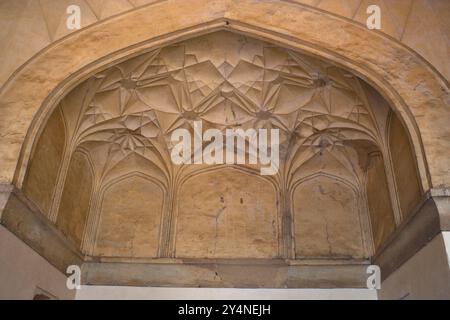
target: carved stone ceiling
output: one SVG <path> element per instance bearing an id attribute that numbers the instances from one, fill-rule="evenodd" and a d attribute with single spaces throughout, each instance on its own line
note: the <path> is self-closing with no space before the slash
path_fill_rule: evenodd
<path id="1" fill-rule="evenodd" d="M 315 153 L 338 149 L 342 153 L 329 153 L 336 157 L 345 157 L 345 141 L 358 140 L 369 141 L 376 145 L 379 139 L 373 117 L 359 95 L 358 80 L 349 73 L 338 68 L 286 49 L 231 33 L 221 32 L 190 40 L 144 54 L 115 66 L 92 77 L 82 103 L 82 116 L 77 123 L 70 123 L 75 145 L 83 145 L 89 149 L 104 175 L 120 161 L 133 153 L 138 154 L 156 165 L 168 178 L 171 174 L 170 149 L 170 133 L 177 128 L 191 128 L 194 120 L 203 120 L 203 129 L 216 128 L 223 130 L 227 128 L 280 128 L 281 154 L 297 168 Z M 105 149 L 109 155 L 104 159 Z"/>
<path id="2" fill-rule="evenodd" d="M 144 53 L 97 73 L 71 91 L 58 105 L 64 123 L 65 133 L 61 159 L 54 162 L 59 168 L 55 181 L 50 181 L 47 201 L 41 201 L 43 184 L 31 171 L 24 191 L 40 208 L 85 254 L 95 256 L 139 258 L 178 257 L 199 258 L 292 258 L 301 257 L 368 258 L 394 230 L 395 199 L 391 201 L 393 186 L 392 170 L 383 160 L 390 145 L 385 135 L 390 107 L 380 98 L 371 97 L 366 84 L 348 71 L 294 51 L 231 32 L 219 31 Z M 170 159 L 172 131 L 181 127 L 193 131 L 193 122 L 202 120 L 203 130 L 214 128 L 224 131 L 229 128 L 280 129 L 280 169 L 275 176 L 261 177 L 256 165 L 174 165 Z M 367 200 L 366 189 L 377 191 Z M 83 157 L 89 158 L 88 165 L 84 165 Z"/>

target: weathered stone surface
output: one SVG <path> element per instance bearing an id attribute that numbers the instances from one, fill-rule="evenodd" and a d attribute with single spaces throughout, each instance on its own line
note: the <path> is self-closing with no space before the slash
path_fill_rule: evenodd
<path id="1" fill-rule="evenodd" d="M 421 188 L 418 182 L 420 181 L 414 177 L 418 176 L 416 167 L 408 137 L 405 132 L 402 125 L 396 116 L 390 118 L 389 131 L 389 148 L 393 164 L 397 189 L 402 191 L 398 193 L 401 207 L 402 214 L 407 215 L 413 212 L 420 198 L 421 192 Z"/>
<path id="2" fill-rule="evenodd" d="M 82 0 L 49 0 L 41 1 L 39 9 L 36 2 L 29 3 L 25 1 L 5 0 L 0 5 L 0 14 L 2 25 L 0 36 L 5 44 L 10 50 L 1 51 L 0 85 L 4 84 L 15 70 L 40 50 L 52 44 L 75 31 L 67 29 L 65 23 L 68 16 L 66 12 L 67 7 L 74 4 L 80 6 L 82 14 L 81 29 L 96 23 L 100 23 L 111 16 L 125 13 L 131 10 L 143 10 L 142 6 L 160 1 L 154 0 L 126 0 L 104 1 Z M 307 9 L 316 8 L 327 14 L 334 14 L 352 20 L 356 23 L 365 24 L 368 16 L 366 11 L 369 5 L 378 5 L 382 13 L 382 23 L 380 32 L 394 38 L 408 46 L 420 54 L 448 79 L 449 73 L 447 60 L 448 52 L 448 43 L 447 36 L 450 28 L 447 15 L 449 8 L 449 3 L 445 0 L 420 0 L 413 4 L 413 0 L 392 1 L 374 0 L 350 0 L 346 1 L 328 0 L 319 1 L 313 0 L 294 0 L 300 6 L 305 4 Z M 33 32 L 32 43 L 22 39 L 30 39 L 29 32 Z M 430 41 L 428 37 L 432 33 L 436 40 Z M 423 32 L 416 32 L 418 27 L 427 30 Z"/>
<path id="3" fill-rule="evenodd" d="M 373 258 L 373 262 L 381 267 L 383 279 L 387 277 L 427 244 L 442 231 L 449 231 L 448 219 L 450 210 L 441 206 L 442 202 L 448 203 L 449 197 L 432 197 L 428 193 L 424 200 L 418 205 L 416 209 L 402 224 L 396 231 L 390 241 L 386 243 Z"/>
<path id="4" fill-rule="evenodd" d="M 319 257 L 360 258 L 369 256 L 364 249 L 357 195 L 349 186 L 330 178 L 323 176 L 319 176 L 311 180 L 304 182 L 297 187 L 294 193 L 294 221 L 296 257 L 303 257 L 307 256 Z"/>
<path id="5" fill-rule="evenodd" d="M 36 187 L 24 190 L 35 203 L 47 203 L 47 216 L 87 254 L 97 256 L 139 258 L 162 257 L 219 258 L 294 258 L 289 251 L 294 247 L 298 258 L 316 258 L 331 257 L 341 259 L 366 258 L 388 238 L 395 227 L 392 210 L 379 209 L 380 206 L 400 205 L 396 196 L 391 200 L 388 189 L 394 194 L 406 192 L 395 187 L 390 160 L 381 161 L 372 174 L 370 154 L 391 148 L 387 132 L 390 111 L 387 103 L 371 88 L 355 76 L 325 62 L 255 39 L 222 31 L 191 39 L 134 57 L 93 76 L 72 90 L 61 102 L 54 114 L 63 116 L 50 118 L 49 128 L 62 128 L 62 121 L 67 135 L 64 152 L 46 152 L 44 158 L 35 156 L 27 177 Z M 280 129 L 281 166 L 278 174 L 268 180 L 257 176 L 250 165 L 205 172 L 215 166 L 201 165 L 175 166 L 169 158 L 173 144 L 169 138 L 174 129 L 187 128 L 192 131 L 193 122 L 203 120 L 205 129 L 215 128 L 222 131 L 229 127 Z M 47 144 L 53 146 L 65 136 L 49 135 L 44 130 L 36 150 L 45 150 Z M 58 169 L 53 185 L 42 184 L 36 189 L 37 181 L 50 169 L 49 163 Z M 140 178 L 126 187 L 115 184 L 134 175 Z M 154 191 L 140 184 L 143 178 L 154 184 Z M 287 218 L 294 222 L 292 228 L 280 222 Z M 402 150 L 395 159 L 409 161 L 413 167 L 412 158 L 401 158 Z M 370 194 L 366 206 L 366 178 Z M 408 194 L 415 201 L 421 194 Z M 402 141 L 402 149 L 408 148 L 408 142 Z"/>
<path id="6" fill-rule="evenodd" d="M 75 39 L 68 39 L 32 61 L 4 88 L 1 99 L 5 132 L 0 147 L 4 156 L 4 165 L 0 174 L 2 181 L 11 181 L 19 153 L 21 142 L 37 107 L 41 105 L 44 99 L 58 83 L 77 70 L 95 60 L 94 53 L 99 57 L 104 57 L 122 48 L 159 35 L 194 26 L 198 22 L 215 21 L 226 16 L 233 21 L 245 21 L 247 26 L 265 26 L 257 32 L 233 23 L 218 22 L 209 27 L 224 26 L 257 34 L 270 29 L 292 39 L 301 39 L 306 45 L 292 42 L 272 34 L 268 37 L 316 54 L 321 55 L 354 69 L 375 83 L 392 102 L 406 123 L 411 135 L 422 181 L 425 190 L 429 189 L 430 183 L 427 177 L 427 167 L 424 160 L 419 137 L 405 105 L 409 108 L 414 116 L 424 114 L 417 121 L 425 148 L 431 175 L 435 185 L 443 185 L 449 170 L 443 164 L 446 159 L 441 150 L 449 150 L 444 139 L 434 144 L 435 137 L 445 137 L 447 133 L 437 130 L 437 126 L 444 129 L 449 115 L 444 106 L 448 104 L 448 86 L 433 75 L 423 62 L 406 50 L 393 42 L 378 37 L 375 33 L 310 11 L 302 7 L 286 3 L 260 2 L 251 4 L 251 10 L 248 3 L 240 1 L 239 5 L 232 1 L 211 1 L 206 4 L 198 2 L 196 6 L 183 2 L 170 1 L 147 7 L 124 18 L 117 17 L 117 21 L 96 26 L 87 32 L 78 34 Z M 20 106 L 24 118 L 22 123 L 14 121 L 14 127 L 10 126 L 12 118 L 7 118 Z M 343 60 L 332 54 L 324 54 L 324 48 L 348 59 Z M 277 14 L 270 19 L 264 17 L 273 11 L 275 5 Z M 23 160 L 27 161 L 29 154 L 29 147 L 25 147 Z M 78 50 L 77 59 L 68 58 L 73 50 Z M 18 181 L 21 186 L 24 172 L 18 173 Z M 137 32 L 122 34 L 119 30 L 134 30 Z M 45 69 L 54 62 L 59 68 Z M 159 28 L 147 28 L 152 23 Z M 145 30 L 139 29 L 138 25 L 145 26 Z M 13 97 L 18 94 L 22 98 L 18 99 Z M 22 162 L 18 168 L 24 168 Z M 82 48 L 76 43 L 83 43 Z M 435 124 L 430 127 L 427 123 Z"/>
<path id="7" fill-rule="evenodd" d="M 186 181 L 181 188 L 178 200 L 178 207 L 176 241 L 176 258 L 274 258 L 278 256 L 279 220 L 276 189 L 270 182 L 253 174 L 246 173 L 231 169 L 221 169 L 199 175 Z"/>
<path id="8" fill-rule="evenodd" d="M 2 217 L 2 224 L 23 240 L 62 272 L 66 270 L 67 266 L 75 264 L 83 267 L 82 281 L 86 284 L 109 285 L 195 286 L 216 287 L 287 287 L 324 288 L 365 287 L 367 261 L 354 261 L 340 262 L 335 260 L 309 261 L 270 259 L 141 259 L 139 263 L 132 263 L 127 259 L 100 258 L 96 261 L 80 255 L 72 244 L 53 226 L 49 225 L 37 208 L 19 192 L 14 191 Z M 394 237 L 372 261 L 382 268 L 382 275 L 385 279 L 404 262 L 422 248 L 442 230 L 450 230 L 446 213 L 442 215 L 436 208 L 442 207 L 442 201 L 448 203 L 448 195 L 444 196 L 446 190 L 435 190 L 433 198 L 426 200 L 416 213 L 412 215 L 396 233 Z"/>
<path id="9" fill-rule="evenodd" d="M 387 241 L 402 218 L 392 208 L 411 210 L 421 197 L 418 178 L 410 175 L 415 166 L 404 129 L 384 99 L 370 86 L 354 75 L 328 63 L 270 43 L 230 32 L 219 31 L 166 46 L 131 58 L 92 76 L 75 88 L 63 98 L 43 131 L 28 172 L 24 191 L 41 209 L 45 205 L 45 215 L 84 253 L 94 258 L 107 257 L 118 261 L 169 257 L 201 259 L 246 258 L 331 259 L 347 261 L 370 258 Z M 260 177 L 254 166 L 174 165 L 170 154 L 173 147 L 170 136 L 174 129 L 186 128 L 192 132 L 194 121 L 203 121 L 204 129 L 259 128 L 280 130 L 280 170 L 274 177 Z M 400 169 L 407 168 L 408 178 L 417 189 L 403 189 Z M 400 161 L 406 161 L 407 166 L 397 167 Z M 391 140 L 390 132 L 399 140 Z M 57 135 L 64 128 L 65 135 Z"/>
<path id="10" fill-rule="evenodd" d="M 71 158 L 62 196 L 57 219 L 56 224 L 61 231 L 79 247 L 82 243 L 84 232 L 89 210 L 92 190 L 93 180 L 92 168 L 86 155 L 80 152 L 75 152 Z"/>
<path id="11" fill-rule="evenodd" d="M 104 193 L 101 203 L 101 207 L 99 227 L 94 255 L 99 256 L 132 257 L 156 257 L 158 253 L 159 236 L 161 220 L 163 210 L 164 198 L 163 192 L 160 187 L 150 180 L 137 176 L 131 176 L 110 186 Z"/>
<path id="12" fill-rule="evenodd" d="M 367 199 L 369 207 L 371 221 L 373 241 L 374 245 L 376 251 L 385 243 L 396 228 L 396 224 L 388 190 L 388 186 L 383 159 L 379 153 L 372 153 L 369 160 L 370 161 L 367 176 Z"/>
<path id="13" fill-rule="evenodd" d="M 46 213 L 50 212 L 55 190 L 57 180 L 66 142 L 65 130 L 61 112 L 58 107 L 49 119 L 45 128 L 38 142 L 30 163 L 30 172 L 34 173 L 27 176 L 24 182 L 23 190 L 32 201 L 39 207 L 42 212 Z"/>
<path id="14" fill-rule="evenodd" d="M 61 272 L 65 273 L 67 266 L 72 265 L 76 265 L 81 266 L 85 258 L 80 254 L 78 249 L 53 225 L 49 224 L 48 222 L 33 204 L 29 201 L 19 192 L 12 193 L 1 217 L 1 224 L 21 239 L 33 249 L 46 259 Z"/>
<path id="15" fill-rule="evenodd" d="M 366 286 L 366 275 L 365 270 L 367 266 L 363 264 L 345 265 L 290 265 L 281 261 L 271 261 L 264 264 L 248 262 L 220 263 L 200 263 L 150 264 L 96 263 L 84 263 L 82 276 L 83 284 L 141 286 L 202 287 L 265 288 L 337 288 L 341 287 L 356 288 L 362 288 Z"/>
<path id="16" fill-rule="evenodd" d="M 293 286 L 354 285 L 357 281 L 352 266 L 338 272 L 336 264 L 365 265 L 374 257 L 389 274 L 428 240 L 429 235 L 448 226 L 448 194 L 434 196 L 430 215 L 419 219 L 416 211 L 424 193 L 436 186 L 446 190 L 450 176 L 449 156 L 450 144 L 448 83 L 418 55 L 391 39 L 353 23 L 292 2 L 215 0 L 172 1 L 161 2 L 84 29 L 44 50 L 23 67 L 0 92 L 0 182 L 13 183 L 24 192 L 0 191 L 0 211 L 5 204 L 4 224 L 62 269 L 71 258 L 66 249 L 88 262 L 92 281 L 100 283 L 129 284 L 232 286 Z M 192 131 L 194 120 L 203 120 L 204 129 L 251 128 L 280 129 L 281 167 L 276 175 L 264 178 L 258 175 L 258 166 L 174 165 L 169 157 L 174 144 L 169 139 L 174 129 L 185 128 Z M 352 0 L 344 7 L 330 1 L 322 1 L 319 8 L 361 21 L 361 6 Z M 391 18 L 382 31 L 420 46 L 422 40 L 411 35 L 411 29 L 400 32 Z M 91 6 L 98 19 L 132 8 L 129 3 L 119 6 Z M 47 19 L 50 39 L 61 37 L 60 22 L 49 15 Z M 445 40 L 433 53 L 428 45 L 421 46 L 436 61 L 447 52 Z M 162 263 L 174 281 L 154 279 Z M 410 8 L 420 8 L 430 17 L 430 8 L 421 0 Z M 405 8 L 396 5 L 392 16 L 401 19 Z M 134 266 L 137 275 L 122 274 L 125 265 Z M 54 248 L 47 248 L 51 239 L 59 239 Z M 422 219 L 426 229 L 411 222 Z M 439 28 L 431 22 L 424 29 Z M 142 263 L 149 264 L 149 271 L 142 270 Z M 44 12 L 51 1 L 43 1 Z M 310 263 L 306 269 L 296 263 Z M 238 263 L 225 263 L 224 257 Z M 415 244 L 406 249 L 409 239 Z M 250 263 L 237 260 L 252 259 Z"/>

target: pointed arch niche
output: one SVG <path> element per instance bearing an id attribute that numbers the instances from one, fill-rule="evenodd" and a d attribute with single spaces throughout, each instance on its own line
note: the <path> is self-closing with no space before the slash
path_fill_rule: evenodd
<path id="1" fill-rule="evenodd" d="M 283 276 L 262 280 L 255 277 L 246 284 L 253 287 L 259 280 L 270 286 L 302 286 L 301 275 L 308 266 L 320 266 L 328 278 L 323 282 L 336 284 L 340 281 L 331 275 L 337 264 L 356 269 L 351 285 L 363 285 L 364 268 L 387 244 L 402 221 L 414 212 L 424 193 L 408 131 L 381 94 L 352 72 L 325 60 L 276 44 L 229 31 L 217 31 L 177 42 L 124 59 L 93 74 L 75 87 L 61 99 L 44 125 L 32 150 L 22 189 L 23 195 L 43 218 L 65 238 L 68 244 L 86 264 L 93 283 L 126 284 L 128 279 L 120 263 L 128 263 L 138 284 L 221 285 L 238 286 L 241 279 L 232 274 L 233 266 L 244 264 L 268 274 L 279 271 Z M 206 128 L 275 128 L 280 130 L 280 171 L 266 180 L 249 166 L 175 166 L 170 159 L 170 133 L 177 128 L 192 130 L 193 120 L 202 120 Z M 174 272 L 181 261 L 189 275 L 184 283 Z M 218 263 L 227 275 L 221 278 L 211 274 Z M 162 272 L 165 283 L 158 282 L 152 275 Z"/>

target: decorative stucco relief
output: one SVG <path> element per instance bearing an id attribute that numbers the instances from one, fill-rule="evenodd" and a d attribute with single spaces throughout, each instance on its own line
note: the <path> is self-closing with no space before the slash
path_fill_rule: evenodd
<path id="1" fill-rule="evenodd" d="M 70 165 L 78 151 L 86 153 L 93 173 L 91 198 L 83 197 L 87 211 L 81 220 L 69 220 L 83 225 L 82 240 L 77 232 L 76 238 L 82 251 L 89 255 L 136 258 L 155 257 L 235 258 L 314 257 L 369 257 L 373 252 L 373 220 L 367 199 L 368 173 L 372 167 L 370 153 L 380 152 L 385 169 L 382 186 L 386 192 L 390 210 L 386 214 L 392 231 L 401 218 L 399 200 L 391 195 L 397 193 L 386 134 L 389 107 L 384 104 L 372 103 L 362 80 L 345 70 L 285 48 L 229 32 L 222 31 L 187 40 L 134 57 L 96 74 L 71 91 L 59 104 L 57 111 L 62 113 L 66 130 L 65 147 L 54 188 L 52 205 L 44 203 L 49 219 L 63 226 L 68 224 L 60 217 L 65 191 L 78 174 Z M 205 165 L 173 165 L 170 158 L 172 146 L 170 135 L 175 129 L 184 128 L 192 131 L 194 121 L 203 121 L 204 129 L 215 128 L 223 131 L 228 128 L 280 129 L 280 169 L 277 175 L 271 178 L 274 188 L 261 180 L 251 166 L 241 166 L 247 173 L 231 173 L 225 167 L 208 173 Z M 323 245 L 335 236 L 328 229 L 328 217 L 338 231 L 347 230 L 349 236 L 337 239 L 330 248 Z M 156 203 L 144 202 L 148 215 L 135 202 L 143 199 L 141 184 L 151 191 L 149 197 L 155 196 Z M 309 216 L 308 193 L 315 194 L 310 200 L 321 207 L 322 218 Z M 239 185 L 250 188 L 248 196 L 238 197 L 232 189 Z M 320 230 L 324 226 L 326 241 L 311 236 L 309 229 Z M 150 224 L 134 232 L 129 230 L 136 221 Z M 30 199 L 38 203 L 43 201 L 38 194 L 29 192 Z M 134 184 L 120 178 L 127 177 L 140 176 Z M 342 208 L 336 208 L 332 200 L 335 195 Z M 129 199 L 123 197 L 117 190 L 123 190 Z M 265 197 L 263 201 L 254 200 L 259 196 Z M 112 238 L 115 246 L 107 247 Z"/>

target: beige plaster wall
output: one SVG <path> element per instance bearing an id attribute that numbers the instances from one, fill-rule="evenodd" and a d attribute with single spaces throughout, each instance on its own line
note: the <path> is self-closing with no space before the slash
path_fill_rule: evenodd
<path id="1" fill-rule="evenodd" d="M 382 157 L 379 153 L 375 153 L 370 158 L 369 168 L 367 174 L 367 195 L 373 238 L 374 248 L 376 252 L 389 237 L 396 228 L 395 221 L 390 200 L 385 170 Z"/>
<path id="2" fill-rule="evenodd" d="M 306 257 L 324 257 L 361 258 L 366 256 L 364 249 L 357 197 L 354 191 L 347 186 L 333 179 L 323 176 L 319 176 L 313 179 L 302 182 L 294 191 L 294 219 L 295 249 L 297 258 Z"/>
<path id="3" fill-rule="evenodd" d="M 420 186 L 416 167 L 408 137 L 399 119 L 393 113 L 390 118 L 389 131 L 389 148 L 394 169 L 394 172 L 399 199 L 401 208 L 402 216 L 405 217 L 414 212 L 414 209 L 420 200 L 422 192 Z"/>
<path id="4" fill-rule="evenodd" d="M 276 191 L 272 185 L 264 179 L 257 175 L 253 175 L 233 169 L 221 169 L 199 175 L 190 179 L 182 186 L 178 200 L 178 211 L 176 241 L 176 257 L 211 258 L 273 258 L 278 256 L 278 216 Z"/>
<path id="5" fill-rule="evenodd" d="M 33 299 L 37 287 L 60 299 L 73 299 L 75 295 L 75 291 L 71 291 L 66 288 L 66 276 L 59 271 L 4 227 L 0 225 L 0 299 Z"/>
<path id="6" fill-rule="evenodd" d="M 102 201 L 102 206 L 100 222 L 95 251 L 94 255 L 101 256 L 109 256 L 132 257 L 136 256 L 145 257 L 156 257 L 158 252 L 159 236 L 162 210 L 164 197 L 160 188 L 153 182 L 140 177 L 130 177 L 113 185 L 106 191 Z"/>
<path id="7" fill-rule="evenodd" d="M 90 203 L 91 191 L 93 180 L 91 169 L 86 154 L 79 152 L 75 152 L 72 157 L 69 168 L 59 210 L 58 218 L 56 224 L 61 231 L 78 246 L 81 245 L 84 229 L 88 213 Z"/>
<path id="8" fill-rule="evenodd" d="M 30 168 L 30 174 L 27 174 L 24 184 L 23 190 L 27 195 L 39 208 L 44 213 L 48 213 L 51 207 L 59 169 L 63 155 L 66 137 L 64 125 L 59 107 L 57 108 L 50 118 L 36 146 L 31 159 Z"/>

